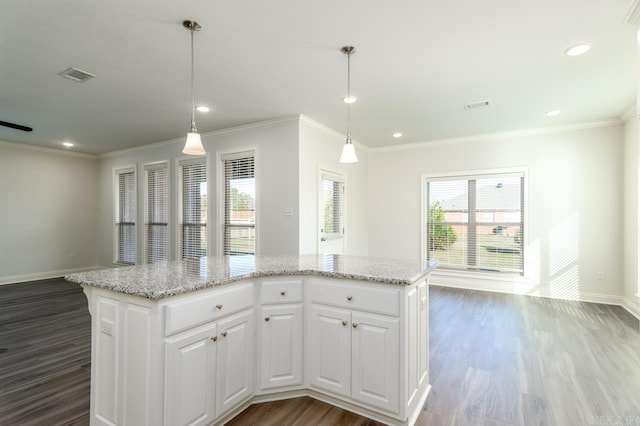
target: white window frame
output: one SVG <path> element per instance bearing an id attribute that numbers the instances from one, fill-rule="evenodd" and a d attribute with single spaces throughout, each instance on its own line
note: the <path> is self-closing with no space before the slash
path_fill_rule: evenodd
<path id="1" fill-rule="evenodd" d="M 211 207 L 211 180 L 210 163 L 208 155 L 194 157 L 194 156 L 178 158 L 176 163 L 176 176 L 175 180 L 177 199 L 176 207 L 177 211 L 176 217 L 175 238 L 175 253 L 178 260 L 183 259 L 183 238 L 182 234 L 183 220 L 183 202 L 182 179 L 182 168 L 184 165 L 204 163 L 206 168 L 207 190 L 207 202 L 206 225 L 206 229 L 205 233 L 207 241 L 206 252 L 206 256 L 211 253 L 210 235 L 211 233 L 210 227 Z"/>
<path id="2" fill-rule="evenodd" d="M 149 263 L 149 251 L 148 228 L 149 224 L 148 220 L 149 216 L 149 190 L 148 181 L 149 171 L 164 169 L 167 175 L 167 221 L 166 225 L 167 229 L 167 240 L 166 245 L 167 257 L 167 261 L 171 260 L 172 235 L 171 219 L 172 215 L 171 172 L 169 160 L 163 160 L 144 164 L 143 167 L 144 174 L 143 179 L 143 205 L 144 205 L 142 222 L 144 225 L 141 238 L 142 238 L 143 256 L 142 263 Z"/>
<path id="3" fill-rule="evenodd" d="M 427 186 L 429 180 L 469 179 L 475 177 L 482 178 L 491 175 L 523 174 L 523 182 L 522 201 L 523 229 L 522 235 L 523 243 L 523 270 L 522 274 L 517 273 L 511 274 L 500 272 L 483 272 L 479 271 L 447 269 L 442 271 L 448 274 L 478 276 L 491 276 L 498 277 L 521 276 L 525 278 L 529 276 L 528 260 L 529 232 L 530 226 L 528 200 L 529 172 L 528 167 L 515 167 L 511 168 L 502 168 L 440 173 L 426 173 L 421 175 L 421 247 L 421 259 L 427 259 L 428 255 L 428 246 L 427 231 L 429 212 L 427 194 Z"/>
<path id="4" fill-rule="evenodd" d="M 259 254 L 259 192 L 259 171 L 258 148 L 254 146 L 239 148 L 231 150 L 222 150 L 217 152 L 216 158 L 216 162 L 218 170 L 217 198 L 218 212 L 218 230 L 217 246 L 219 255 L 224 255 L 225 251 L 225 203 L 226 179 L 224 161 L 230 159 L 246 157 L 252 155 L 254 159 L 255 199 L 254 198 L 255 218 L 253 227 L 255 236 L 254 245 L 255 254 Z"/>
<path id="5" fill-rule="evenodd" d="M 138 175 L 136 165 L 118 166 L 112 170 L 113 182 L 113 223 L 112 227 L 113 243 L 113 264 L 118 265 L 135 265 L 137 262 L 138 248 L 137 233 L 138 229 L 137 225 L 138 219 L 138 203 L 137 199 L 138 191 Z M 134 249 L 133 247 L 134 257 L 133 262 L 120 261 L 118 224 L 121 223 L 119 214 L 120 208 L 120 196 L 119 175 L 133 173 L 134 179 L 133 189 L 134 193 L 132 198 L 134 205 L 134 220 L 133 224 L 134 230 Z"/>

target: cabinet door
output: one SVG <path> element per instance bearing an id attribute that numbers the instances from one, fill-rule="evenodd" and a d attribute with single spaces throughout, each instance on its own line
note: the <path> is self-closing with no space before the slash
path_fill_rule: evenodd
<path id="1" fill-rule="evenodd" d="M 352 398 L 371 406 L 395 413 L 399 413 L 399 359 L 400 355 L 399 338 L 399 319 L 372 314 L 353 312 L 352 317 Z"/>
<path id="2" fill-rule="evenodd" d="M 418 384 L 421 385 L 425 379 L 428 381 L 429 359 L 429 288 L 426 281 L 418 285 L 419 301 L 419 325 L 418 329 L 419 335 L 419 365 L 420 379 Z"/>
<path id="3" fill-rule="evenodd" d="M 211 325 L 194 332 L 184 332 L 166 341 L 165 350 L 165 374 L 166 378 L 165 389 L 165 425 L 206 425 L 214 421 L 215 394 L 216 342 L 212 339 L 216 338 L 216 325 Z"/>
<path id="4" fill-rule="evenodd" d="M 218 329 L 217 354 L 217 376 L 216 407 L 218 417 L 253 394 L 253 343 L 254 339 L 253 332 L 253 310 L 249 309 L 222 319 L 217 324 Z"/>
<path id="5" fill-rule="evenodd" d="M 351 337 L 350 312 L 343 309 L 328 307 L 311 303 L 309 331 L 309 366 L 310 382 L 312 386 L 341 395 L 350 396 L 351 374 Z"/>
<path id="6" fill-rule="evenodd" d="M 302 384 L 303 352 L 303 314 L 302 305 L 279 305 L 275 306 L 266 306 L 262 308 L 261 343 L 261 389 L 267 389 Z"/>

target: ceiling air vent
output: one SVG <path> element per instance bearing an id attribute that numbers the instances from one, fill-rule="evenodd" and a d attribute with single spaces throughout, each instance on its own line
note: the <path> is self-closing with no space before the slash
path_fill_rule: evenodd
<path id="1" fill-rule="evenodd" d="M 83 82 L 96 76 L 95 75 L 77 68 L 71 67 L 58 74 L 61 76 L 72 80 L 78 82 Z"/>
<path id="2" fill-rule="evenodd" d="M 464 109 L 468 110 L 482 108 L 490 106 L 491 102 L 490 100 L 482 100 L 484 101 L 480 101 L 468 103 L 464 105 Z"/>

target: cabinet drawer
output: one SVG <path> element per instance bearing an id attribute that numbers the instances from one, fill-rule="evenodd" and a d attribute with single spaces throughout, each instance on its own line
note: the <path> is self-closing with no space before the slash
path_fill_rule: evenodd
<path id="1" fill-rule="evenodd" d="M 177 302 L 166 305 L 166 328 L 165 333 L 168 335 L 218 318 L 225 315 L 245 309 L 253 305 L 253 283 L 238 285 L 232 285 L 229 287 L 218 289 L 204 295 L 199 295 Z"/>
<path id="2" fill-rule="evenodd" d="M 264 304 L 282 303 L 293 302 L 302 302 L 303 298 L 303 293 L 302 280 L 296 279 L 291 279 L 287 280 L 266 280 L 261 282 L 261 302 Z"/>
<path id="3" fill-rule="evenodd" d="M 376 285 L 356 285 L 333 281 L 324 281 L 312 280 L 310 284 L 310 297 L 312 302 L 325 304 L 371 312 L 397 316 L 399 309 L 399 290 L 381 285 L 374 287 Z"/>

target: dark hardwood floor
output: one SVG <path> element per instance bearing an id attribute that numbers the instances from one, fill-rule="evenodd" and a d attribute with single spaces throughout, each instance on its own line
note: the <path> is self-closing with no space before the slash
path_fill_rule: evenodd
<path id="1" fill-rule="evenodd" d="M 436 287 L 431 287 L 430 381 L 433 387 L 417 425 L 609 425 L 640 426 L 640 336 L 638 320 L 619 307 L 614 306 Z M 59 280 L 0 286 L 0 425 L 88 425 L 89 396 L 90 322 L 86 299 L 78 285 Z M 378 423 L 309 398 L 296 399 L 254 405 L 232 420 L 228 425 L 331 425 L 374 426 Z"/>

